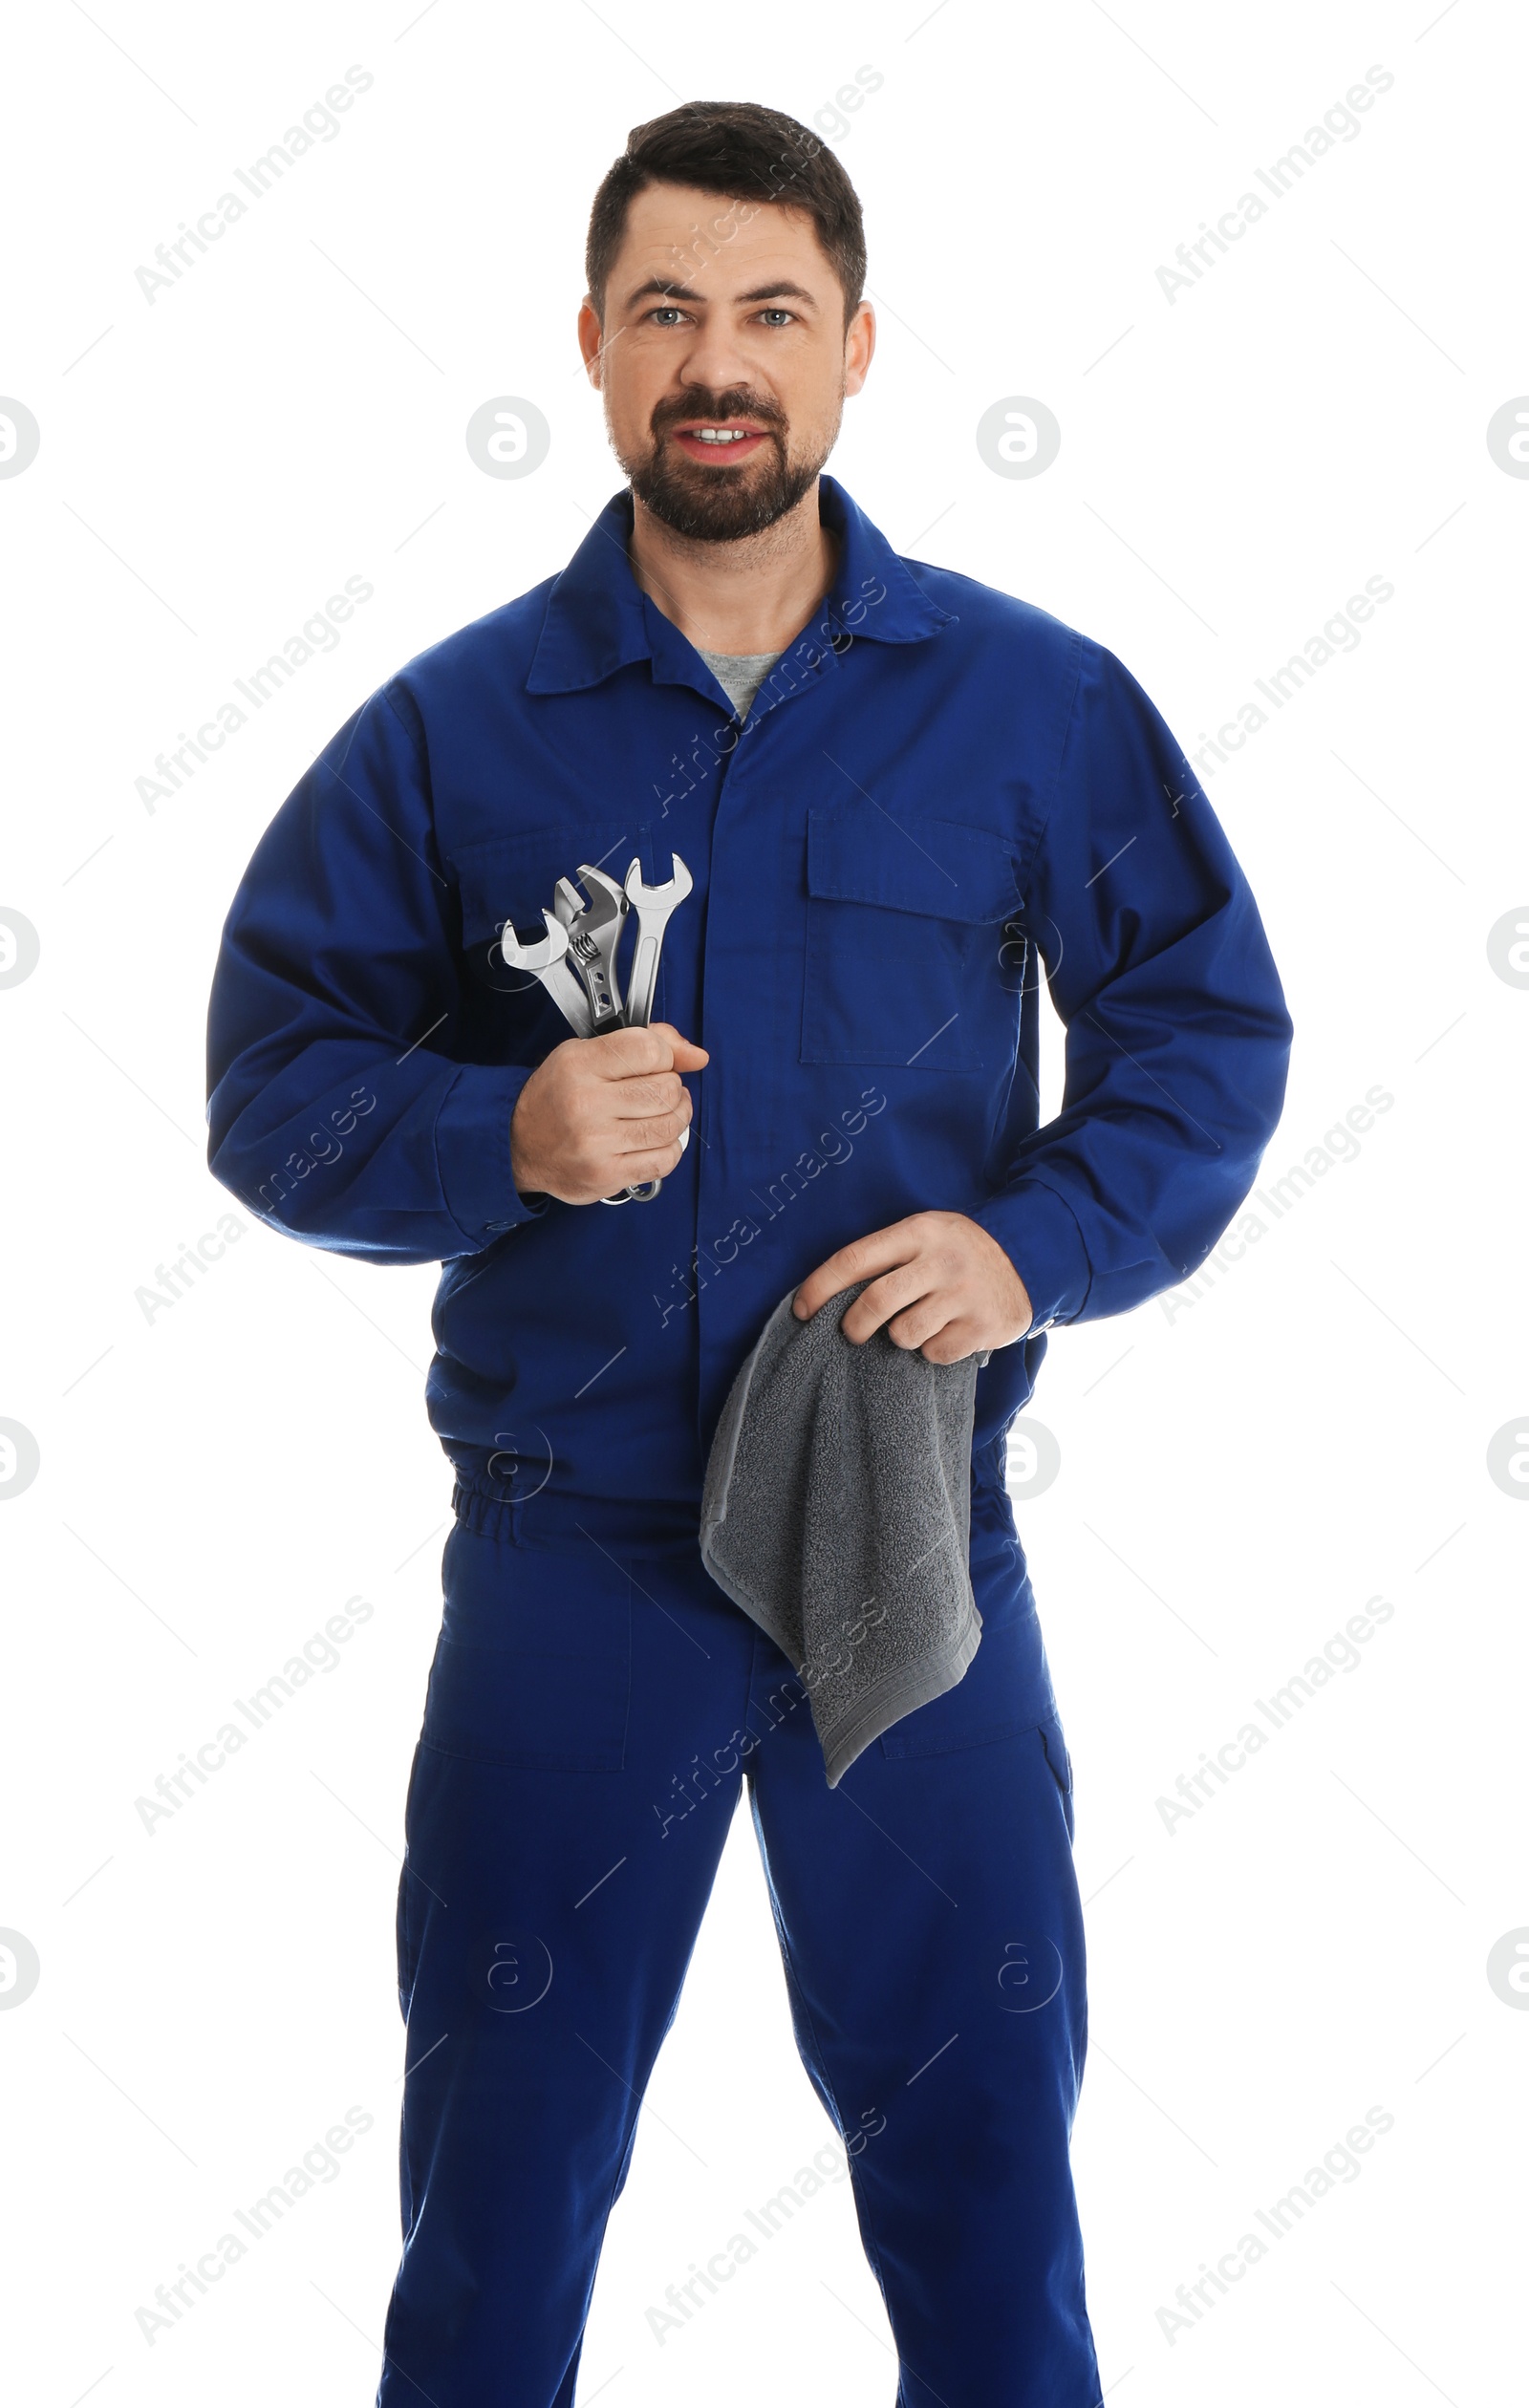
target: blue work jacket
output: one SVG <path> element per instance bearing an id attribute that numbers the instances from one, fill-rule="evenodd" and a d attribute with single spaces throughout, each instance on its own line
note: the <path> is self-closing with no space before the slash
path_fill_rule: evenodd
<path id="1" fill-rule="evenodd" d="M 1004 1440 L 1056 1325 L 1124 1312 L 1195 1271 L 1249 1191 L 1282 1102 L 1292 1025 L 1253 895 L 1198 783 L 1152 702 L 1110 653 L 1038 610 L 958 573 L 900 558 L 832 477 L 821 478 L 820 514 L 840 541 L 831 590 L 740 721 L 699 653 L 632 576 L 630 495 L 614 496 L 564 571 L 418 655 L 349 718 L 273 818 L 251 860 L 224 929 L 209 1014 L 209 1165 L 250 1212 L 302 1240 L 377 1263 L 441 1261 L 427 1408 L 473 1511 L 526 1545 L 677 1551 L 694 1545 L 707 1446 L 732 1377 L 781 1296 L 845 1242 L 926 1208 L 970 1215 L 1003 1246 L 1035 1304 L 1031 1335 L 996 1352 L 977 1380 L 973 1516 L 1004 1524 Z M 526 1078 L 570 1031 L 541 984 L 492 957 L 500 925 L 538 936 L 558 878 L 588 863 L 662 882 L 678 853 L 695 887 L 669 923 L 654 1013 L 708 1048 L 687 1150 L 655 1201 L 576 1207 L 515 1191 L 509 1121 Z M 1067 1035 L 1063 1107 L 1039 1125 L 1037 982 L 1043 969 Z"/>

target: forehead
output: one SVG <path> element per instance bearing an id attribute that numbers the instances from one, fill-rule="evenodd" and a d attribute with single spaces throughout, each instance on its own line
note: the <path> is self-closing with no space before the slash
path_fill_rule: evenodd
<path id="1" fill-rule="evenodd" d="M 611 271 L 607 297 L 614 306 L 622 307 L 634 288 L 655 274 L 720 302 L 752 290 L 776 273 L 801 285 L 824 306 L 841 296 L 837 277 L 819 243 L 814 223 L 806 211 L 778 204 L 743 202 L 717 192 L 662 183 L 646 186 L 630 204 L 623 242 Z"/>

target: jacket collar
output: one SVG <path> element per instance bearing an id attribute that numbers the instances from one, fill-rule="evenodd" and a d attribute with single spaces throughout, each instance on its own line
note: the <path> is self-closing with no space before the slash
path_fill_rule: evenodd
<path id="1" fill-rule="evenodd" d="M 709 676 L 690 641 L 639 588 L 633 574 L 627 550 L 634 514 L 631 493 L 625 487 L 611 498 L 566 568 L 553 581 L 540 640 L 527 679 L 528 692 L 551 694 L 593 687 L 621 667 L 645 658 L 652 662 L 654 683 L 692 683 Z M 821 521 L 840 538 L 836 573 L 822 614 L 841 623 L 853 635 L 888 643 L 919 642 L 954 622 L 954 614 L 932 601 L 900 557 L 835 479 L 823 473 L 818 486 Z"/>

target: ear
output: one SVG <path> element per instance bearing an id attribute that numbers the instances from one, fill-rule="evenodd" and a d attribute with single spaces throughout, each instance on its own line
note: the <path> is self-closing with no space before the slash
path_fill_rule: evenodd
<path id="1" fill-rule="evenodd" d="M 845 394 L 851 397 L 858 394 L 865 384 L 875 347 L 876 326 L 874 312 L 870 303 L 862 300 L 853 314 L 846 333 L 845 367 Z"/>
<path id="2" fill-rule="evenodd" d="M 603 354 L 604 336 L 602 325 L 590 295 L 586 294 L 580 306 L 577 321 L 577 338 L 591 385 L 597 391 L 602 390 Z"/>

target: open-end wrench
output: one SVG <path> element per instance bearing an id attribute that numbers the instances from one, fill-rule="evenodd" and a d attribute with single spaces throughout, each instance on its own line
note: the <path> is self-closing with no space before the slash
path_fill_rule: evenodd
<path id="1" fill-rule="evenodd" d="M 569 930 L 548 910 L 542 912 L 547 933 L 543 939 L 527 946 L 517 940 L 512 924 L 506 921 L 498 933 L 497 949 L 507 967 L 528 971 L 541 982 L 576 1036 L 586 1037 L 594 1033 L 593 1018 L 588 995 L 567 959 L 570 944 Z"/>
<path id="2" fill-rule="evenodd" d="M 639 856 L 631 861 L 623 891 L 636 916 L 636 936 L 627 983 L 624 1015 L 628 1026 L 649 1026 L 656 995 L 657 970 L 668 918 L 693 889 L 691 873 L 678 855 L 671 855 L 672 872 L 669 882 L 650 888 L 642 880 Z M 626 1193 L 632 1200 L 654 1200 L 659 1193 L 662 1179 L 654 1179 L 629 1188 Z M 688 1129 L 681 1132 L 681 1150 L 688 1142 Z"/>
<path id="3" fill-rule="evenodd" d="M 624 892 L 636 916 L 636 938 L 626 990 L 625 1018 L 627 1026 L 649 1025 L 656 994 L 658 964 L 668 917 L 693 889 L 691 873 L 678 855 L 672 855 L 672 873 L 669 882 L 650 888 L 642 880 L 639 858 L 633 858 L 624 883 Z"/>

